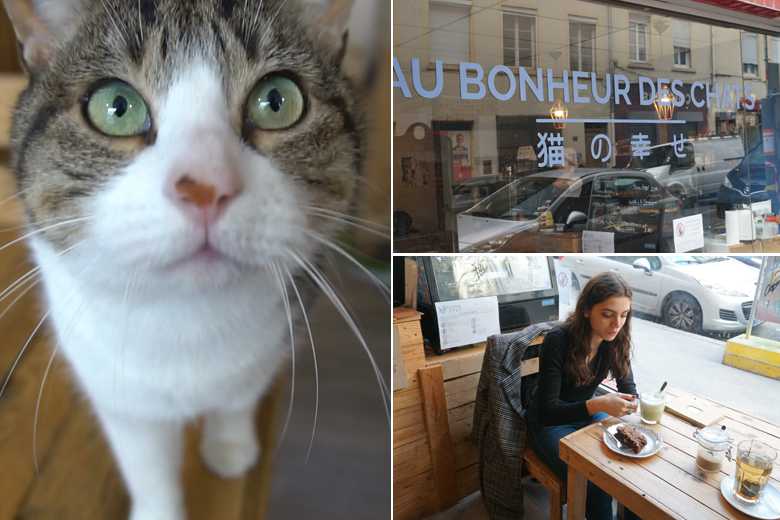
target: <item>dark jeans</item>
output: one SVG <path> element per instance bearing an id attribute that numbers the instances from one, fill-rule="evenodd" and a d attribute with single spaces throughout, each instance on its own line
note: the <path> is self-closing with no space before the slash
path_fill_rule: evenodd
<path id="1" fill-rule="evenodd" d="M 559 442 L 561 438 L 582 428 L 593 422 L 601 421 L 609 416 L 604 413 L 596 413 L 590 420 L 570 424 L 545 427 L 529 424 L 529 441 L 532 448 L 537 454 L 562 481 L 565 487 L 567 472 L 566 464 L 559 458 Z M 612 505 L 612 497 L 588 480 L 586 507 L 586 516 L 588 520 L 613 520 Z M 638 520 L 637 516 L 626 508 L 625 513 L 625 520 Z"/>

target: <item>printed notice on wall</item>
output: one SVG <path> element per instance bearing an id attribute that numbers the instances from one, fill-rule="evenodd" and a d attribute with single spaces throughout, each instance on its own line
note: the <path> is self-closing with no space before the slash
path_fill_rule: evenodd
<path id="1" fill-rule="evenodd" d="M 780 257 L 776 256 L 764 256 L 761 268 L 763 272 L 761 277 L 762 283 L 759 288 L 756 300 L 758 304 L 755 309 L 755 318 L 759 320 L 768 321 L 775 323 L 780 323 Z"/>
<path id="2" fill-rule="evenodd" d="M 498 306 L 498 298 L 494 296 L 441 302 L 435 303 L 438 322 L 440 343 L 441 349 L 446 349 L 485 341 L 489 336 L 500 333 Z"/>
<path id="3" fill-rule="evenodd" d="M 704 247 L 704 241 L 703 220 L 701 214 L 690 216 L 673 220 L 674 238 L 674 242 L 675 252 L 681 253 L 699 249 Z"/>
<path id="4" fill-rule="evenodd" d="M 582 232 L 582 253 L 614 253 L 614 233 L 610 232 L 592 231 L 586 230 Z"/>

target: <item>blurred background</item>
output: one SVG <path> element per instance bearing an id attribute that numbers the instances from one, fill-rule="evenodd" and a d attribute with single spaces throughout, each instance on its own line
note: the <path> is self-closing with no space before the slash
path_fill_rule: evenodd
<path id="1" fill-rule="evenodd" d="M 320 377 L 318 426 L 310 459 L 306 462 L 314 409 L 314 378 L 310 345 L 299 341 L 296 363 L 295 402 L 290 424 L 271 465 L 258 465 L 243 479 L 226 481 L 214 477 L 202 466 L 197 453 L 198 425 L 189 430 L 184 475 L 190 519 L 257 519 L 265 509 L 267 518 L 385 518 L 390 510 L 390 476 L 389 425 L 375 376 L 363 350 L 334 308 L 321 299 L 310 314 L 316 344 Z M 0 400 L 0 458 L 4 472 L 0 480 L 0 520 L 15 518 L 103 519 L 124 517 L 129 503 L 115 464 L 86 400 L 74 390 L 65 361 L 55 358 L 41 398 L 36 443 L 33 447 L 33 421 L 41 382 L 54 345 L 45 325 L 32 338 Z M 378 0 L 355 0 L 350 21 L 350 38 L 344 66 L 363 97 L 368 115 L 368 150 L 358 216 L 384 226 L 389 226 L 389 3 Z M 8 169 L 8 132 L 13 104 L 26 82 L 18 63 L 15 36 L 2 8 L 0 12 L 0 245 L 21 236 L 22 212 L 14 196 L 16 183 Z M 389 304 L 352 265 L 334 257 L 327 274 L 355 316 L 385 380 L 389 386 Z M 0 384 L 6 379 L 17 356 L 45 312 L 32 277 L 0 301 Z M 340 240 L 372 272 L 389 283 L 390 241 L 365 232 L 349 232 Z M 0 292 L 33 268 L 25 245 L 20 243 L 0 251 Z M 280 427 L 289 404 L 290 376 L 288 367 L 271 402 L 267 402 L 259 422 Z M 40 471 L 36 473 L 33 461 L 34 448 Z"/>

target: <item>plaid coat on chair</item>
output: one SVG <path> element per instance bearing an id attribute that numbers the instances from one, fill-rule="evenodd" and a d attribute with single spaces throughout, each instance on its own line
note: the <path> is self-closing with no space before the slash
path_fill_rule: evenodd
<path id="1" fill-rule="evenodd" d="M 521 485 L 522 459 L 526 443 L 526 433 L 521 384 L 521 362 L 531 341 L 556 326 L 559 322 L 547 322 L 531 325 L 518 332 L 491 336 L 487 342 L 476 397 L 472 435 L 479 448 L 480 482 L 483 500 L 492 520 L 517 520 L 523 518 L 523 493 Z"/>

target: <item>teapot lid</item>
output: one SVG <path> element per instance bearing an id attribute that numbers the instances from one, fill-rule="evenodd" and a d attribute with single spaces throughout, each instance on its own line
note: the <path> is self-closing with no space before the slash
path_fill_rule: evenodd
<path id="1" fill-rule="evenodd" d="M 713 449 L 719 449 L 723 450 L 727 449 L 732 440 L 728 433 L 726 431 L 726 426 L 711 425 L 699 430 L 694 431 L 694 435 L 702 446 Z"/>

